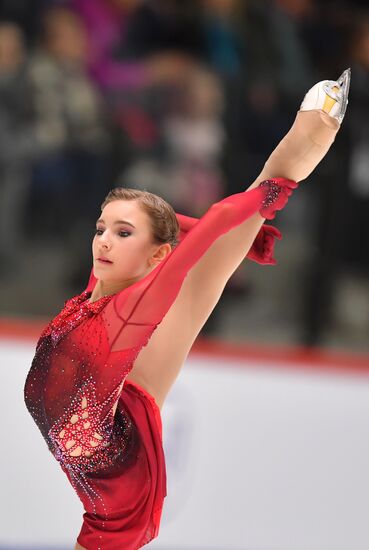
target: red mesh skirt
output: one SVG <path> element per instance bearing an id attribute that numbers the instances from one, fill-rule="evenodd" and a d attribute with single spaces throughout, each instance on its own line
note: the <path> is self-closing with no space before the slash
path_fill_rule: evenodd
<path id="1" fill-rule="evenodd" d="M 136 383 L 126 380 L 118 405 L 118 411 L 123 410 L 127 412 L 135 424 L 135 440 L 131 446 L 128 458 L 102 476 L 97 474 L 89 475 L 89 481 L 104 502 L 104 508 L 107 514 L 92 513 L 83 492 L 79 495 L 86 511 L 83 515 L 83 524 L 77 539 L 78 543 L 88 550 L 136 550 L 148 543 L 158 535 L 163 503 L 166 492 L 166 474 L 165 461 L 162 443 L 162 427 L 160 410 L 153 397 Z"/>

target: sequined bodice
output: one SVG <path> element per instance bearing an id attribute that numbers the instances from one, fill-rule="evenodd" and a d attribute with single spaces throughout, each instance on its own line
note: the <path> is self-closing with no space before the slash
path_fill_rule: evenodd
<path id="1" fill-rule="evenodd" d="M 124 430 L 128 431 L 129 423 L 127 418 L 124 426 L 114 421 L 114 405 L 118 400 L 122 382 L 130 369 L 132 356 L 123 352 L 118 356 L 109 359 L 105 330 L 99 314 L 113 296 L 106 296 L 90 304 L 88 299 L 92 292 L 87 290 L 67 301 L 59 314 L 46 326 L 37 343 L 35 356 L 25 384 L 25 399 L 26 405 L 41 431 L 51 452 L 63 466 L 73 466 L 82 471 L 96 471 L 114 461 L 118 453 L 123 451 L 122 438 Z M 110 379 L 98 374 L 102 363 L 110 372 Z"/>
<path id="2" fill-rule="evenodd" d="M 66 301 L 62 310 L 46 327 L 40 336 L 39 343 L 42 341 L 43 337 L 50 335 L 54 346 L 55 346 L 62 336 L 71 330 L 86 318 L 98 313 L 103 308 L 105 304 L 109 302 L 113 295 L 105 296 L 94 302 L 90 302 L 91 291 L 86 290 Z"/>

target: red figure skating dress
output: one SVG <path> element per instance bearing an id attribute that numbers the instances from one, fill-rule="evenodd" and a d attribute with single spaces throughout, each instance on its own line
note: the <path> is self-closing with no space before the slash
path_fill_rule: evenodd
<path id="1" fill-rule="evenodd" d="M 66 301 L 62 310 L 45 328 L 38 341 L 34 358 L 24 387 L 25 403 L 41 432 L 52 454 L 59 462 L 82 502 L 85 511 L 83 524 L 77 540 L 87 550 L 137 550 L 158 535 L 163 502 L 166 492 L 166 477 L 160 411 L 153 397 L 136 384 L 126 379 L 137 356 L 167 312 L 177 295 L 187 273 L 217 238 L 258 211 L 266 218 L 273 219 L 276 210 L 283 208 L 297 183 L 289 180 L 276 179 L 263 182 L 255 189 L 233 195 L 213 205 L 200 220 L 179 216 L 182 227 L 181 241 L 166 258 L 144 278 L 115 294 L 103 297 L 92 303 L 88 301 L 96 280 L 92 273 L 87 288 L 82 293 Z M 272 243 L 274 236 L 280 237 L 279 232 L 270 226 L 264 226 L 250 255 L 256 262 L 273 264 Z"/>

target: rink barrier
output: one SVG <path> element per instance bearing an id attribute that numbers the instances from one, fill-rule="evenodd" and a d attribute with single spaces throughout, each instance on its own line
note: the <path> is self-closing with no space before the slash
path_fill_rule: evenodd
<path id="1" fill-rule="evenodd" d="M 216 356 L 217 358 L 234 359 L 238 360 L 237 365 L 242 368 L 246 366 L 241 359 L 261 361 L 266 365 L 270 364 L 274 367 L 276 363 L 283 368 L 303 369 L 325 371 L 334 373 L 343 372 L 362 375 L 369 374 L 369 354 L 349 352 L 338 349 L 329 349 L 321 347 L 312 347 L 293 345 L 261 345 L 250 343 L 234 343 L 199 335 L 191 349 L 191 354 L 197 355 Z M 0 339 L 7 339 L 25 341 L 37 341 L 40 334 L 48 322 L 48 318 L 40 319 L 12 318 L 0 317 Z"/>

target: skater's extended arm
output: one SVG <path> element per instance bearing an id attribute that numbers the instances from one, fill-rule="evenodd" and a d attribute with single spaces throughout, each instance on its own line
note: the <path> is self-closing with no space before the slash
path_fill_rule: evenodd
<path id="1" fill-rule="evenodd" d="M 347 103 L 347 98 L 350 81 L 350 70 L 346 70 L 337 81 L 322 81 L 309 90 L 304 99 L 291 129 L 271 154 L 259 175 L 248 190 L 255 188 L 263 180 L 276 177 L 282 177 L 299 182 L 307 178 L 327 153 L 334 140 L 344 116 Z M 220 237 L 207 251 L 203 257 L 192 270 L 189 278 L 193 287 L 193 292 L 199 291 L 199 295 L 205 298 L 202 290 L 205 286 L 208 293 L 214 293 L 214 296 L 220 295 L 227 281 L 243 260 L 250 248 L 264 221 L 264 217 L 258 212 L 238 226 Z M 197 303 L 200 308 L 202 303 Z"/>

